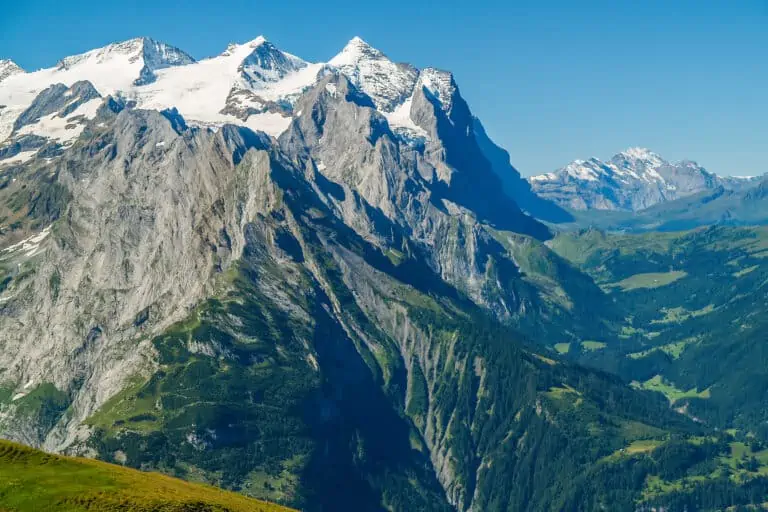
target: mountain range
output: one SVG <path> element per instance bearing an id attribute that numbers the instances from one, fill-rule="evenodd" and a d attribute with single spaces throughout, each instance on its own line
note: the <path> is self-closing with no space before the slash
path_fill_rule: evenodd
<path id="1" fill-rule="evenodd" d="M 748 188 L 756 183 L 757 177 L 721 177 L 709 172 L 695 162 L 689 160 L 673 163 L 667 161 L 657 154 L 645 148 L 631 148 L 614 156 L 605 162 L 593 157 L 587 160 L 577 160 L 554 172 L 530 177 L 528 181 L 535 192 L 540 196 L 571 210 L 641 211 L 658 204 L 720 189 L 739 191 Z"/>
<path id="2" fill-rule="evenodd" d="M 704 503 L 712 510 L 752 504 L 768 493 L 768 454 L 758 440 L 748 448 L 756 463 L 736 461 L 733 451 L 760 433 L 754 416 L 740 415 L 737 433 L 727 417 L 699 414 L 706 393 L 697 389 L 673 403 L 659 389 L 684 371 L 671 363 L 659 369 L 659 379 L 631 383 L 656 367 L 614 372 L 629 355 L 652 350 L 657 361 L 650 311 L 633 318 L 632 283 L 688 283 L 670 246 L 646 240 L 637 253 L 671 269 L 638 278 L 611 245 L 593 255 L 581 246 L 594 232 L 558 236 L 544 223 L 573 222 L 572 204 L 537 195 L 537 180 L 522 180 L 505 151 L 491 141 L 449 72 L 396 63 L 357 37 L 326 63 L 308 63 L 260 37 L 199 62 L 173 46 L 142 37 L 66 58 L 53 68 L 28 73 L 4 60 L 0 77 L 0 400 L 0 435 L 51 452 L 89 456 L 135 468 L 155 470 L 308 510 L 691 510 Z M 690 175 L 647 151 L 632 151 L 610 163 L 572 171 L 579 176 L 662 176 L 657 191 L 699 186 L 713 176 L 691 165 Z M 746 276 L 761 249 L 751 246 L 733 257 Z M 739 308 L 727 319 L 749 323 Z M 592 263 L 606 257 L 621 268 Z M 710 382 L 711 396 L 727 403 Z M 631 199 L 612 200 L 628 210 Z"/>

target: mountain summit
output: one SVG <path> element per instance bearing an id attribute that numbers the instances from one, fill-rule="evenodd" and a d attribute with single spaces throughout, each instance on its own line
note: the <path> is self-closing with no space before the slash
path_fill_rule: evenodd
<path id="1" fill-rule="evenodd" d="M 24 73 L 24 70 L 14 62 L 12 60 L 4 59 L 0 59 L 0 83 L 6 78 L 13 75 L 17 74 Z"/>
<path id="2" fill-rule="evenodd" d="M 147 37 L 141 37 L 113 44 L 81 54 L 64 58 L 57 65 L 57 70 L 77 70 L 77 68 L 102 67 L 106 70 L 106 65 L 115 68 L 126 69 L 124 64 L 130 64 L 127 69 L 139 68 L 138 75 L 132 82 L 136 85 L 145 85 L 155 80 L 156 76 L 154 72 L 168 67 L 184 65 L 193 63 L 194 59 L 179 49 L 165 43 L 159 42 Z"/>
<path id="3" fill-rule="evenodd" d="M 602 161 L 594 157 L 586 160 L 576 160 L 556 171 L 528 178 L 528 182 L 537 194 L 562 206 L 576 210 L 622 210 L 635 211 L 644 209 L 659 203 L 677 199 L 720 187 L 737 188 L 744 184 L 744 179 L 716 176 L 693 161 L 669 162 L 656 153 L 646 148 L 633 147 L 617 154 L 607 161 Z"/>
<path id="4" fill-rule="evenodd" d="M 353 84 L 371 97 L 378 108 L 386 112 L 391 112 L 397 105 L 402 103 L 410 94 L 414 87 L 419 74 L 415 68 L 407 64 L 399 64 L 392 61 L 382 52 L 374 48 L 359 37 L 355 37 L 347 43 L 340 53 L 331 59 L 328 63 L 349 77 Z"/>

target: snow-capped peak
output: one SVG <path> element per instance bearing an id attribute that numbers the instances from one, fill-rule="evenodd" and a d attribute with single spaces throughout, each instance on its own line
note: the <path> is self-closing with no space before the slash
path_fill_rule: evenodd
<path id="1" fill-rule="evenodd" d="M 0 59 L 0 82 L 6 78 L 13 75 L 24 73 L 24 70 L 14 62 L 12 60 L 4 59 Z"/>
<path id="2" fill-rule="evenodd" d="M 243 60 L 238 69 L 244 79 L 252 83 L 271 82 L 278 81 L 286 76 L 307 66 L 307 62 L 293 55 L 283 52 L 263 37 L 259 37 L 245 44 L 252 51 Z"/>
<path id="3" fill-rule="evenodd" d="M 536 178 L 539 181 L 552 180 L 557 179 L 557 172 L 572 179 L 583 181 L 595 181 L 599 180 L 601 176 L 606 174 L 605 166 L 598 160 L 594 158 L 586 160 L 577 159 L 572 162 L 555 173 L 549 173 Z"/>
<path id="4" fill-rule="evenodd" d="M 371 97 L 378 108 L 385 112 L 391 112 L 411 95 L 418 77 L 418 70 L 409 65 L 394 63 L 382 52 L 374 48 L 359 37 L 354 37 L 328 64 L 347 76 L 353 84 Z"/>
<path id="5" fill-rule="evenodd" d="M 615 181 L 628 182 L 635 180 L 640 180 L 648 182 L 659 182 L 664 181 L 657 171 L 661 167 L 669 164 L 662 157 L 648 149 L 637 147 L 632 147 L 615 155 L 608 161 L 604 162 L 594 157 L 587 160 L 578 159 L 573 161 L 554 173 L 550 173 L 537 177 L 536 181 L 557 180 L 559 176 L 582 181 L 597 181 L 603 176 Z"/>
<path id="6" fill-rule="evenodd" d="M 577 209 L 639 210 L 660 202 L 671 200 L 719 186 L 728 186 L 727 180 L 710 173 L 694 162 L 686 161 L 671 163 L 649 149 L 632 147 L 615 155 L 606 162 L 593 158 L 586 160 L 576 160 L 554 172 L 528 178 L 535 192 L 564 206 Z"/>
<path id="7" fill-rule="evenodd" d="M 243 43 L 237 43 L 233 42 L 229 43 L 224 51 L 219 56 L 225 57 L 230 56 L 234 54 L 240 50 L 248 48 L 254 49 L 265 43 L 269 41 L 262 35 L 261 35 L 250 41 Z"/>
<path id="8" fill-rule="evenodd" d="M 646 148 L 636 147 L 631 147 L 620 153 L 620 154 L 631 158 L 640 159 L 647 159 L 655 157 L 658 157 L 658 155 L 650 150 Z"/>
<path id="9" fill-rule="evenodd" d="M 262 35 L 246 42 L 228 45 L 224 53 L 198 62 L 177 48 L 145 37 L 114 43 L 63 59 L 54 67 L 10 77 L 0 87 L 0 143 L 12 136 L 15 122 L 43 91 L 56 84 L 69 87 L 80 81 L 89 81 L 100 96 L 119 95 L 134 102 L 137 107 L 158 110 L 176 108 L 191 125 L 215 126 L 225 123 L 238 123 L 277 136 L 287 128 L 291 120 L 295 101 L 329 71 L 344 74 L 353 85 L 370 97 L 379 111 L 388 119 L 393 129 L 407 131 L 409 136 L 426 137 L 425 132 L 414 123 L 410 116 L 415 92 L 423 90 L 439 101 L 443 109 L 450 111 L 456 87 L 450 74 L 432 69 L 425 70 L 420 80 L 420 71 L 411 65 L 392 62 L 385 54 L 358 37 L 351 39 L 340 53 L 326 63 L 310 63 L 279 49 Z M 14 66 L 2 62 L 9 70 Z"/>
<path id="10" fill-rule="evenodd" d="M 657 169 L 668 164 L 662 157 L 646 148 L 632 147 L 616 155 L 612 158 L 610 163 L 615 169 L 617 174 L 622 175 L 627 174 L 633 178 L 640 178 L 646 181 L 663 181 L 663 178 L 657 173 Z"/>
<path id="11" fill-rule="evenodd" d="M 623 151 L 614 157 L 614 161 L 622 159 L 628 161 L 637 162 L 641 162 L 648 166 L 657 167 L 666 163 L 667 163 L 661 156 L 646 148 L 636 147 L 631 147 Z"/>
<path id="12" fill-rule="evenodd" d="M 357 65 L 361 60 L 384 60 L 389 61 L 385 54 L 372 46 L 356 35 L 347 43 L 340 53 L 333 57 L 329 62 L 330 65 L 337 67 Z"/>
<path id="13" fill-rule="evenodd" d="M 252 48 L 256 48 L 268 42 L 267 38 L 263 35 L 259 35 L 254 39 L 245 44 L 250 47 Z"/>
<path id="14" fill-rule="evenodd" d="M 91 50 L 84 53 L 66 57 L 57 63 L 57 68 L 62 70 L 86 63 L 97 64 L 102 64 L 109 60 L 125 56 L 132 63 L 142 60 L 151 60 L 154 68 L 191 63 L 194 59 L 180 50 L 174 47 L 147 37 L 139 37 L 124 41 L 110 44 L 103 47 Z"/>
<path id="15" fill-rule="evenodd" d="M 115 43 L 80 54 L 66 57 L 57 64 L 56 69 L 60 71 L 76 70 L 80 73 L 86 73 L 95 66 L 99 66 L 102 71 L 106 70 L 106 66 L 118 68 L 122 71 L 137 72 L 134 78 L 136 85 L 151 83 L 155 78 L 154 72 L 169 67 L 190 64 L 195 62 L 193 58 L 177 48 L 147 37 L 141 37 Z"/>

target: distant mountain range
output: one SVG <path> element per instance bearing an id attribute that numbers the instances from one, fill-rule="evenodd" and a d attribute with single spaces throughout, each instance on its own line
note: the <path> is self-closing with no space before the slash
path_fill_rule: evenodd
<path id="1" fill-rule="evenodd" d="M 611 231 L 643 232 L 648 231 L 677 231 L 691 229 L 701 226 L 718 225 L 743 226 L 768 224 L 768 179 L 759 177 L 743 189 L 735 190 L 718 187 L 672 201 L 659 203 L 651 207 L 637 212 L 596 210 L 574 211 L 573 221 L 559 225 L 564 228 L 575 227 L 594 227 Z"/>
<path id="2" fill-rule="evenodd" d="M 687 160 L 671 163 L 649 149 L 631 148 L 604 162 L 594 157 L 587 160 L 577 160 L 554 172 L 531 177 L 527 179 L 533 191 L 542 197 L 570 210 L 601 210 L 637 212 L 659 204 L 703 193 L 725 190 L 739 192 L 755 185 L 759 179 L 751 177 L 721 177 L 709 172 L 695 162 Z"/>

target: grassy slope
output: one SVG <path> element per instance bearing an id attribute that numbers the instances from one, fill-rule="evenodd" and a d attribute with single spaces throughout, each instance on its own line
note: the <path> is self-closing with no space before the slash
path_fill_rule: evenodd
<path id="1" fill-rule="evenodd" d="M 211 487 L 186 482 L 160 474 L 143 472 L 89 459 L 66 457 L 53 455 L 7 441 L 0 441 L 0 510 L 21 512 L 45 510 L 74 512 L 79 511 L 105 511 L 210 512 L 277 512 L 289 509 Z"/>

